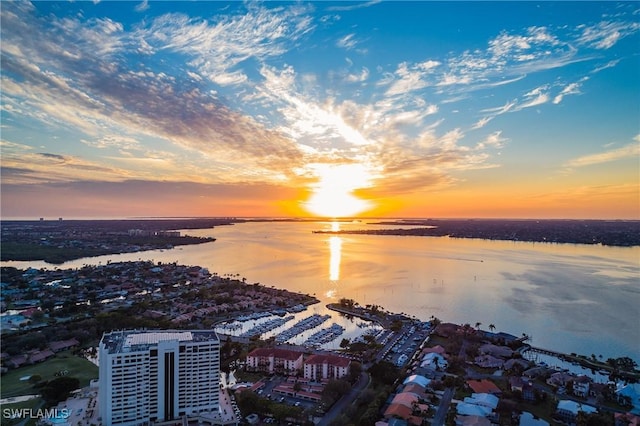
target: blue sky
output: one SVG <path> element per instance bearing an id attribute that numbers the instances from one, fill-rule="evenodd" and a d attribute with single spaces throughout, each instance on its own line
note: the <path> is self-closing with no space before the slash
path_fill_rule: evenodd
<path id="1" fill-rule="evenodd" d="M 638 189 L 640 141 L 640 64 L 639 55 L 640 5 L 635 2 L 145 2 L 2 2 L 2 19 L 2 217 L 221 216 L 349 215 L 358 214 L 427 217 L 539 217 L 640 218 Z"/>

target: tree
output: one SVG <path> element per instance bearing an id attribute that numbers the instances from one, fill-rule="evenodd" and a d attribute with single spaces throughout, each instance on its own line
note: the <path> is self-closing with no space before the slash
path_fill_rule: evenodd
<path id="1" fill-rule="evenodd" d="M 376 382 L 389 385 L 394 383 L 399 377 L 399 370 L 396 366 L 391 363 L 383 360 L 379 362 L 372 365 L 368 370 L 372 377 Z"/>
<path id="2" fill-rule="evenodd" d="M 347 381 L 343 380 L 331 380 L 326 384 L 322 394 L 322 400 L 327 406 L 331 406 L 336 401 L 350 390 L 351 386 Z"/>
<path id="3" fill-rule="evenodd" d="M 496 326 L 493 324 L 489 324 L 488 328 L 493 332 L 495 330 Z"/>
<path id="4" fill-rule="evenodd" d="M 54 379 L 45 384 L 43 388 L 40 391 L 41 395 L 48 405 L 55 405 L 67 399 L 71 391 L 78 389 L 80 383 L 78 378 L 63 376 Z"/>

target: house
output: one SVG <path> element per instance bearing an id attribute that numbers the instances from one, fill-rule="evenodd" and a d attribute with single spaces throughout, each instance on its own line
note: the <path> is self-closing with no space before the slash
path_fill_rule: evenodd
<path id="1" fill-rule="evenodd" d="M 487 407 L 469 403 L 463 402 L 457 403 L 456 410 L 457 414 L 461 416 L 477 416 L 486 417 L 492 413 L 491 409 Z"/>
<path id="2" fill-rule="evenodd" d="M 405 387 L 409 385 L 418 385 L 424 391 L 425 388 L 428 387 L 431 382 L 431 380 L 423 376 L 414 374 L 408 377 L 404 380 L 403 384 Z"/>
<path id="3" fill-rule="evenodd" d="M 552 374 L 545 382 L 551 386 L 562 387 L 566 386 L 569 381 L 573 381 L 576 376 L 570 373 L 562 371 L 564 372 L 557 372 Z"/>
<path id="4" fill-rule="evenodd" d="M 474 393 L 488 393 L 492 394 L 497 395 L 501 394 L 502 392 L 499 387 L 489 380 L 485 379 L 480 380 L 469 380 L 465 383 L 472 389 Z"/>
<path id="5" fill-rule="evenodd" d="M 525 380 L 521 377 L 510 377 L 509 380 L 511 391 L 520 392 L 524 401 L 535 401 L 535 391 L 532 383 L 529 379 Z"/>
<path id="6" fill-rule="evenodd" d="M 423 356 L 420 366 L 423 368 L 426 368 L 434 370 L 441 369 L 446 369 L 448 364 L 446 360 L 442 355 L 435 352 L 431 352 L 433 353 L 428 353 Z"/>
<path id="7" fill-rule="evenodd" d="M 523 412 L 520 416 L 519 422 L 519 426 L 549 426 L 549 423 L 547 421 L 537 418 L 531 413 L 527 412 Z"/>
<path id="8" fill-rule="evenodd" d="M 303 367 L 303 356 L 302 352 L 298 352 L 286 349 L 278 348 L 257 348 L 247 355 L 246 362 L 246 368 L 250 371 L 258 371 L 270 374 L 294 374 Z"/>
<path id="9" fill-rule="evenodd" d="M 634 407 L 633 408 L 630 413 L 640 415 L 640 384 L 637 383 L 633 384 L 628 384 L 624 386 L 619 387 L 615 392 L 616 396 L 618 400 L 622 405 L 629 404 Z"/>
<path id="10" fill-rule="evenodd" d="M 529 366 L 532 363 L 524 359 L 518 358 L 511 358 L 513 359 L 508 359 L 504 364 L 504 369 L 508 371 L 510 371 L 514 369 L 515 368 L 521 368 L 521 371 L 525 371 Z"/>
<path id="11" fill-rule="evenodd" d="M 484 416 L 474 415 L 458 415 L 455 419 L 456 426 L 491 426 L 491 421 Z"/>
<path id="12" fill-rule="evenodd" d="M 351 359 L 337 355 L 313 354 L 303 361 L 303 373 L 305 378 L 316 381 L 331 379 L 339 379 L 348 375 L 350 371 Z"/>
<path id="13" fill-rule="evenodd" d="M 79 341 L 77 339 L 73 338 L 68 340 L 51 342 L 49 345 L 49 349 L 54 352 L 56 353 L 65 350 L 72 349 L 79 345 Z"/>
<path id="14" fill-rule="evenodd" d="M 578 413 L 581 412 L 588 414 L 597 413 L 597 408 L 584 404 L 579 403 L 571 400 L 560 400 L 558 403 L 555 416 L 560 420 L 566 423 L 571 424 L 575 423 Z"/>
<path id="15" fill-rule="evenodd" d="M 445 356 L 446 351 L 445 348 L 440 345 L 436 345 L 436 346 L 425 348 L 422 350 L 421 355 L 425 355 L 429 353 L 437 353 L 443 356 Z"/>
<path id="16" fill-rule="evenodd" d="M 55 355 L 50 349 L 46 349 L 42 351 L 33 351 L 29 353 L 29 360 L 28 358 L 29 363 L 33 364 L 37 363 L 42 362 Z"/>
<path id="17" fill-rule="evenodd" d="M 511 348 L 504 346 L 499 346 L 491 344 L 484 344 L 479 349 L 479 353 L 485 355 L 490 355 L 495 357 L 504 358 L 509 358 L 513 355 L 513 351 Z"/>
<path id="18" fill-rule="evenodd" d="M 640 415 L 635 415 L 631 413 L 615 413 L 614 416 L 615 426 L 640 426 Z"/>
<path id="19" fill-rule="evenodd" d="M 480 405 L 480 406 L 490 408 L 492 411 L 496 409 L 500 400 L 497 396 L 489 393 L 472 393 L 470 397 L 468 395 L 464 400 L 467 404 L 471 404 Z"/>
<path id="20" fill-rule="evenodd" d="M 583 375 L 576 377 L 573 381 L 573 394 L 579 397 L 586 398 L 589 394 L 590 389 L 590 385 L 592 381 L 589 377 Z"/>
<path id="21" fill-rule="evenodd" d="M 503 368 L 504 362 L 501 358 L 493 357 L 495 356 L 485 354 L 477 357 L 474 359 L 475 364 L 483 368 Z"/>
<path id="22" fill-rule="evenodd" d="M 17 355 L 10 358 L 6 361 L 6 365 L 10 368 L 18 368 L 23 365 L 27 364 L 28 356 L 25 354 L 20 354 L 22 355 Z"/>
<path id="23" fill-rule="evenodd" d="M 390 419 L 396 417 L 405 420 L 408 424 L 421 425 L 423 419 L 416 414 L 419 412 L 426 411 L 430 408 L 425 404 L 421 404 L 418 395 L 408 392 L 403 392 L 396 394 L 388 407 L 385 411 L 384 414 L 385 419 Z"/>

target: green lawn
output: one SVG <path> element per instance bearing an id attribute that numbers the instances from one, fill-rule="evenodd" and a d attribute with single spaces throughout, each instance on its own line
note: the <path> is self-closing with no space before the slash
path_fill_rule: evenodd
<path id="1" fill-rule="evenodd" d="M 28 380 L 21 381 L 20 378 L 27 376 L 40 375 L 43 380 L 51 380 L 56 378 L 55 373 L 66 370 L 68 371 L 67 376 L 78 378 L 82 387 L 88 386 L 90 381 L 98 378 L 98 367 L 86 359 L 72 355 L 69 351 L 59 353 L 45 362 L 33 365 L 21 367 L 15 370 L 12 370 L 3 376 L 1 380 L 0 397 L 5 398 L 16 396 L 35 394 L 37 393 L 32 384 Z"/>

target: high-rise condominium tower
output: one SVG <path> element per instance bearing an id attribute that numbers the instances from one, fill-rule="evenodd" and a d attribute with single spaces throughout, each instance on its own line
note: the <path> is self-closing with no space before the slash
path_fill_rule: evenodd
<path id="1" fill-rule="evenodd" d="M 219 379 L 220 357 L 220 342 L 214 331 L 155 330 L 134 330 L 105 333 L 99 345 L 99 405 L 102 424 L 129 426 L 150 424 L 154 422 L 218 413 L 220 385 Z"/>

